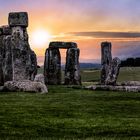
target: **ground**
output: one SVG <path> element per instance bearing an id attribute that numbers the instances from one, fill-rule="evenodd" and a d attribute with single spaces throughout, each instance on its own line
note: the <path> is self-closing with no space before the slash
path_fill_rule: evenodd
<path id="1" fill-rule="evenodd" d="M 91 91 L 79 89 L 74 89 L 67 86 L 48 86 L 49 90 L 49 93 L 44 95 L 31 93 L 0 93 L 0 139 L 14 139 L 12 140 L 21 139 L 31 139 L 35 140 L 37 139 L 41 140 L 50 139 L 86 139 L 93 140 L 91 139 L 104 140 L 118 140 L 122 139 L 131 140 L 140 140 L 140 134 L 140 94 L 138 93 L 134 93 L 95 91 Z M 140 68 L 123 68 L 119 77 L 118 81 L 129 80 L 139 80 L 140 78 L 139 76 Z M 99 70 L 95 70 L 82 70 L 82 77 L 85 84 L 99 81 Z"/>

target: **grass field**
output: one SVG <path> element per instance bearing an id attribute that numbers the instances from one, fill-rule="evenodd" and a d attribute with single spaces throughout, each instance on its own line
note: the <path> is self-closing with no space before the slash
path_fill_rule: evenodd
<path id="1" fill-rule="evenodd" d="M 33 140 L 64 139 L 86 139 L 90 140 L 94 139 L 101 140 L 140 140 L 140 94 L 138 93 L 109 92 L 81 90 L 82 89 L 73 89 L 66 86 L 48 86 L 49 93 L 45 95 L 36 94 L 32 93 L 0 93 L 0 139 L 15 140 L 29 139 Z M 120 81 L 124 81 L 130 79 L 138 80 L 140 70 L 139 68 L 133 69 L 127 71 L 127 68 L 123 68 L 121 71 L 122 76 L 118 77 Z M 85 82 L 90 80 L 96 81 L 99 75 L 99 71 L 94 71 L 84 70 L 82 73 L 82 78 L 85 78 Z"/>

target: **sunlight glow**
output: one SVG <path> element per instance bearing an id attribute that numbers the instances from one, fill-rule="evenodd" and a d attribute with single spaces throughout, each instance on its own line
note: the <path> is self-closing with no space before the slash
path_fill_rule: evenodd
<path id="1" fill-rule="evenodd" d="M 45 46 L 50 40 L 51 38 L 51 36 L 48 32 L 48 31 L 41 29 L 37 29 L 39 30 L 36 30 L 32 32 L 30 42 L 31 40 L 31 44 L 38 48 L 41 47 Z"/>

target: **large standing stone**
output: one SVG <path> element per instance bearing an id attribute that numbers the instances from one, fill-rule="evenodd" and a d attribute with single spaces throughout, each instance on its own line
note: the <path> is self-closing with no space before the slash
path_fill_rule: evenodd
<path id="1" fill-rule="evenodd" d="M 12 56 L 11 41 L 11 35 L 7 36 L 6 36 L 4 40 L 5 54 L 3 64 L 3 72 L 4 82 L 13 80 L 13 75 L 12 60 Z"/>
<path id="2" fill-rule="evenodd" d="M 12 27 L 12 39 L 11 43 L 12 49 L 13 55 L 12 53 L 13 69 L 13 80 L 26 80 L 24 79 L 29 80 L 30 78 L 30 59 L 29 57 L 30 53 L 29 55 L 30 49 L 28 43 L 25 41 L 27 41 L 25 37 L 25 31 L 24 31 L 25 29 L 19 26 L 15 27 Z"/>
<path id="3" fill-rule="evenodd" d="M 0 85 L 1 87 L 4 83 L 3 76 L 3 69 L 2 71 L 3 63 L 2 65 L 3 61 L 3 37 L 4 36 L 0 35 Z"/>
<path id="4" fill-rule="evenodd" d="M 101 45 L 101 66 L 102 64 L 101 73 L 101 84 L 105 84 L 105 82 L 109 72 L 109 68 L 112 61 L 112 57 L 111 50 L 112 47 L 110 42 L 103 42 Z"/>
<path id="5" fill-rule="evenodd" d="M 36 66 L 36 60 L 34 52 L 31 51 L 28 41 L 28 35 L 26 29 L 26 28 L 28 25 L 28 16 L 26 12 L 20 12 L 18 13 L 10 13 L 9 16 L 9 24 L 12 30 L 11 46 L 12 48 L 12 60 L 13 76 L 13 80 L 17 81 L 26 80 L 33 80 L 34 78 L 34 74 L 32 73 L 37 73 L 33 70 Z"/>
<path id="6" fill-rule="evenodd" d="M 65 84 L 68 85 L 79 85 L 81 84 L 81 80 L 79 66 L 79 56 L 80 50 L 77 48 L 69 48 L 67 51 L 66 61 L 65 72 Z"/>
<path id="7" fill-rule="evenodd" d="M 4 80 L 5 76 L 4 74 L 8 71 L 5 71 L 4 67 L 5 65 L 5 60 L 7 56 L 6 51 L 7 47 L 11 46 L 9 40 L 10 42 L 9 38 L 11 37 L 10 34 L 11 36 L 11 31 L 10 27 L 6 25 L 7 26 L 1 26 L 0 29 L 0 85 L 3 85 L 5 80 L 5 78 Z M 7 63 L 9 64 L 8 68 L 10 68 L 11 64 L 12 63 Z M 9 49 L 7 53 L 11 53 L 11 49 L 10 51 Z M 10 75 L 12 77 L 10 74 L 11 74 L 9 71 L 8 75 Z M 10 58 L 9 58 L 10 60 L 12 59 Z"/>
<path id="8" fill-rule="evenodd" d="M 121 63 L 121 60 L 120 59 L 116 57 L 116 58 L 113 59 L 109 68 L 109 72 L 105 82 L 106 85 L 115 85 L 118 77 Z"/>
<path id="9" fill-rule="evenodd" d="M 45 57 L 44 68 L 45 84 L 48 85 L 46 84 L 58 85 L 56 84 L 61 84 L 61 59 L 60 52 L 58 48 L 48 48 L 45 53 Z"/>

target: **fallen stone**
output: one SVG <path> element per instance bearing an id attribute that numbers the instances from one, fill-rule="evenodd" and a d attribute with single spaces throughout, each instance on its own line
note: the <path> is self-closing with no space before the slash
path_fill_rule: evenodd
<path id="1" fill-rule="evenodd" d="M 121 83 L 120 84 L 120 85 L 125 86 L 140 86 L 140 81 L 125 81 Z"/>
<path id="2" fill-rule="evenodd" d="M 42 74 L 37 74 L 35 77 L 34 81 L 37 82 L 41 82 L 41 83 L 45 84 L 44 77 L 44 75 Z"/>
<path id="3" fill-rule="evenodd" d="M 89 86 L 85 87 L 85 89 L 94 90 L 94 91 L 98 90 L 105 91 L 117 91 L 132 92 L 140 92 L 140 86 L 118 86 L 104 85 L 91 85 L 93 86 Z"/>
<path id="4" fill-rule="evenodd" d="M 48 91 L 46 85 L 40 82 L 26 81 L 6 81 L 8 82 L 4 83 L 4 90 L 11 92 L 29 92 L 40 93 L 45 94 L 43 93 L 48 93 Z"/>

